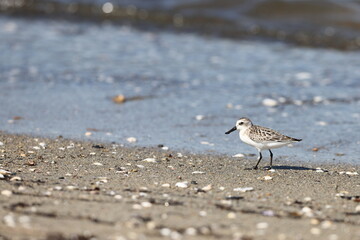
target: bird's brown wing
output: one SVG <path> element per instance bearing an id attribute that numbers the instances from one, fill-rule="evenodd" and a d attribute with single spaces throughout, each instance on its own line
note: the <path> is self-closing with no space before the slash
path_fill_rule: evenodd
<path id="1" fill-rule="evenodd" d="M 299 139 L 295 139 L 282 134 L 272 129 L 254 125 L 250 130 L 249 133 L 250 140 L 251 139 L 256 142 L 290 142 L 298 140 Z"/>

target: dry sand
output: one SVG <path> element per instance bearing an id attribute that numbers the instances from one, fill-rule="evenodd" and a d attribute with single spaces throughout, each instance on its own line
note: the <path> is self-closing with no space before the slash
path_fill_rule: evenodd
<path id="1" fill-rule="evenodd" d="M 261 170 L 244 170 L 256 164 L 254 157 L 242 159 L 238 159 L 226 156 L 181 154 L 160 149 L 144 148 L 127 148 L 116 145 L 58 139 L 46 139 L 0 133 L 0 168 L 11 173 L 2 172 L 4 177 L 0 180 L 0 239 L 156 239 L 160 238 L 175 239 L 316 239 L 340 240 L 360 239 L 360 176 L 355 174 L 360 171 L 360 166 L 338 165 L 317 165 L 309 166 L 304 163 L 289 165 L 275 160 L 275 171 Z M 235 191 L 247 188 L 247 192 Z M 262 166 L 268 162 L 265 158 Z"/>

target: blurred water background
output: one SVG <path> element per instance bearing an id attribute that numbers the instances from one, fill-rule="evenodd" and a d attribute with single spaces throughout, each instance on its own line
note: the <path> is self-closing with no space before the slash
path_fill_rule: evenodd
<path id="1" fill-rule="evenodd" d="M 75 1 L 59 0 L 50 1 L 0 0 L 0 130 L 12 133 L 21 133 L 50 137 L 63 136 L 69 138 L 121 143 L 131 146 L 152 146 L 163 145 L 173 149 L 216 154 L 256 153 L 256 150 L 240 142 L 237 134 L 227 135 L 223 134 L 242 116 L 250 117 L 254 123 L 274 128 L 288 135 L 305 140 L 292 147 L 274 150 L 275 157 L 291 162 L 298 161 L 359 164 L 360 160 L 360 1 L 308 1 L 160 0 Z M 123 95 L 126 101 L 121 103 L 114 102 L 113 97 Z M 128 137 L 136 138 L 136 142 L 130 143 Z"/>

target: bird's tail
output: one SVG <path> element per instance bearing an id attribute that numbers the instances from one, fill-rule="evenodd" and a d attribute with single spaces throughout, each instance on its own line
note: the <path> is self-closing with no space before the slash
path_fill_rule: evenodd
<path id="1" fill-rule="evenodd" d="M 292 138 L 293 141 L 297 141 L 298 142 L 302 141 L 302 139 L 300 139 Z"/>

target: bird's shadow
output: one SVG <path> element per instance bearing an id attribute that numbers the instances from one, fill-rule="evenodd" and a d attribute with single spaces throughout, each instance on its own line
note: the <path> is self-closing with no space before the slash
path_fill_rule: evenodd
<path id="1" fill-rule="evenodd" d="M 259 170 L 268 170 L 272 169 L 277 170 L 300 170 L 311 171 L 315 171 L 318 169 L 312 168 L 298 166 L 294 166 L 282 165 L 280 166 L 274 166 L 271 168 L 268 166 L 263 167 L 259 167 Z M 250 168 L 246 168 L 243 170 L 256 170 L 252 167 Z"/>
<path id="2" fill-rule="evenodd" d="M 316 169 L 315 168 L 311 168 L 299 166 L 293 166 L 285 165 L 281 165 L 279 166 L 273 166 L 272 169 L 279 170 L 301 170 L 312 171 L 316 171 Z"/>

